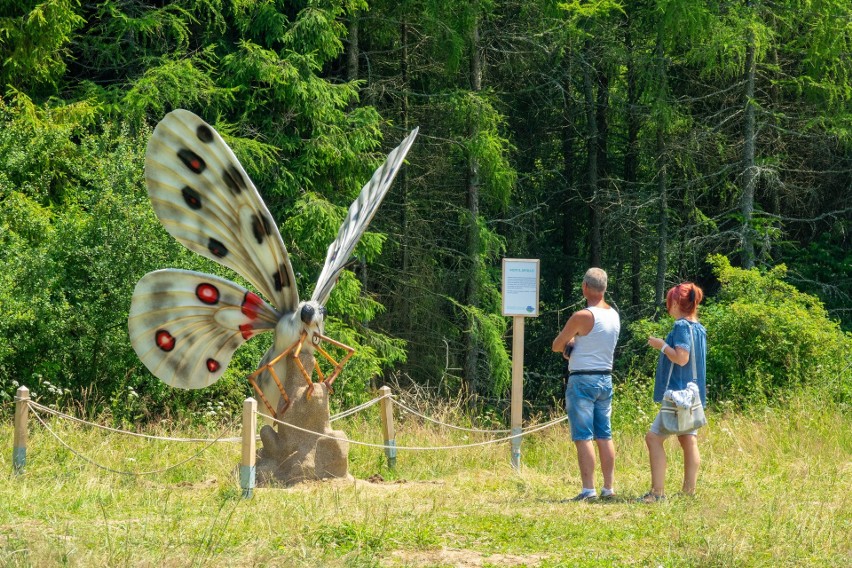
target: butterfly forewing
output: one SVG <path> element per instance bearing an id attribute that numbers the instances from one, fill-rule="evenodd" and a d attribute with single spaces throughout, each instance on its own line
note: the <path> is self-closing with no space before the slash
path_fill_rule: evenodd
<path id="1" fill-rule="evenodd" d="M 231 282 L 211 275 L 175 269 L 167 269 L 148 273 L 138 282 L 133 294 L 128 321 L 129 334 L 133 348 L 150 372 L 170 386 L 188 389 L 204 388 L 219 379 L 229 364 L 235 350 L 254 334 L 274 329 L 281 315 L 255 294 Z"/>
<path id="2" fill-rule="evenodd" d="M 326 303 L 340 273 L 353 252 L 358 241 L 363 234 L 392 183 L 417 135 L 419 129 L 415 129 L 406 137 L 402 143 L 389 154 L 384 164 L 376 170 L 370 180 L 362 189 L 359 195 L 351 205 L 335 240 L 329 247 L 324 265 L 311 299 L 323 305 Z"/>
<path id="3" fill-rule="evenodd" d="M 292 268 L 278 229 L 255 187 L 229 147 L 214 129 L 197 116 L 187 110 L 176 110 L 165 116 L 156 127 L 148 144 L 145 166 L 145 177 L 154 210 L 167 231 L 188 248 L 238 272 L 250 282 L 281 311 L 294 310 L 298 303 L 298 292 Z"/>

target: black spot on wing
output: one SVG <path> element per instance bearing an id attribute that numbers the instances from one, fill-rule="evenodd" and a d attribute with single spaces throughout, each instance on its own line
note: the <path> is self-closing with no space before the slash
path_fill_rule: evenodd
<path id="1" fill-rule="evenodd" d="M 267 220 L 263 215 L 253 214 L 251 220 L 252 232 L 258 244 L 262 244 L 265 237 L 269 235 L 269 224 Z"/>
<path id="2" fill-rule="evenodd" d="M 288 273 L 285 265 L 281 264 L 277 272 L 273 274 L 273 281 L 274 287 L 276 291 L 281 291 L 282 289 L 291 285 L 289 279 Z"/>
<path id="3" fill-rule="evenodd" d="M 197 210 L 201 209 L 202 205 L 201 195 L 195 190 L 189 186 L 185 186 L 181 191 L 184 200 L 190 209 Z"/>
<path id="4" fill-rule="evenodd" d="M 178 150 L 177 154 L 179 158 L 188 169 L 197 174 L 202 173 L 206 168 L 206 164 L 203 159 L 190 149 L 183 148 Z"/>
<path id="5" fill-rule="evenodd" d="M 197 127 L 196 134 L 199 140 L 205 143 L 209 143 L 213 141 L 213 134 L 210 128 L 206 124 L 202 124 Z"/>
<path id="6" fill-rule="evenodd" d="M 181 359 L 177 357 L 166 357 L 163 362 L 170 371 L 173 376 L 178 372 Z M 183 378 L 178 376 L 173 379 L 177 381 Z"/>
<path id="7" fill-rule="evenodd" d="M 227 187 L 235 194 L 240 194 L 242 190 L 246 188 L 246 183 L 236 166 L 232 165 L 229 165 L 222 174 L 223 180 Z"/>
<path id="8" fill-rule="evenodd" d="M 231 352 L 235 351 L 242 343 L 241 336 L 240 334 L 234 334 L 225 342 L 224 349 Z"/>
<path id="9" fill-rule="evenodd" d="M 394 167 L 392 166 L 390 167 L 389 168 L 387 174 L 384 181 L 385 181 L 386 184 L 391 178 L 394 172 Z"/>
<path id="10" fill-rule="evenodd" d="M 214 255 L 220 258 L 225 257 L 229 252 L 226 246 L 221 242 L 214 238 L 210 238 L 208 242 L 208 250 Z"/>

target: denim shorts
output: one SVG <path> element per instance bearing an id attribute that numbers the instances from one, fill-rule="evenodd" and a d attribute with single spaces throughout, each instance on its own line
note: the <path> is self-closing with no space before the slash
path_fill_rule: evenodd
<path id="1" fill-rule="evenodd" d="M 588 441 L 593 439 L 608 440 L 612 438 L 611 427 L 612 397 L 613 391 L 611 375 L 592 375 L 576 374 L 569 377 L 565 395 L 567 412 L 573 441 Z"/>

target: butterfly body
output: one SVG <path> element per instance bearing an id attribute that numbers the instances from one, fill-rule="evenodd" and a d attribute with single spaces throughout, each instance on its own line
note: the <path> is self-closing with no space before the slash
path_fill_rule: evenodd
<path id="1" fill-rule="evenodd" d="M 373 175 L 349 209 L 336 239 L 332 242 L 311 299 L 300 301 L 294 272 L 278 228 L 253 183 L 227 144 L 211 126 L 189 111 L 177 109 L 164 117 L 154 130 L 146 152 L 145 177 L 154 211 L 168 232 L 189 249 L 239 273 L 258 290 L 259 295 L 228 280 L 203 273 L 171 269 L 157 270 L 142 277 L 134 290 L 128 324 L 132 346 L 150 372 L 171 386 L 194 389 L 209 386 L 221 377 L 238 347 L 258 333 L 274 331 L 273 345 L 264 357 L 257 375 L 256 388 L 274 417 L 281 398 L 289 397 L 279 378 L 292 378 L 294 366 L 302 376 L 308 398 L 313 391 L 312 372 L 301 360 L 312 362 L 316 351 L 334 363 L 336 370 L 323 381 L 329 388 L 353 350 L 323 335 L 326 314 L 324 306 L 340 274 L 390 186 L 416 136 L 415 129 Z M 339 364 L 320 345 L 328 341 L 349 351 Z"/>

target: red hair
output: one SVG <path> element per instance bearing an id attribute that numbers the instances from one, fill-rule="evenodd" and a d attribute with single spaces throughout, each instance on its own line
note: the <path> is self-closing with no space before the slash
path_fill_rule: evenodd
<path id="1" fill-rule="evenodd" d="M 675 304 L 683 314 L 687 316 L 693 316 L 697 311 L 698 304 L 702 301 L 704 294 L 702 288 L 691 282 L 685 282 L 671 288 L 668 292 L 666 298 L 666 303 L 668 309 Z"/>

